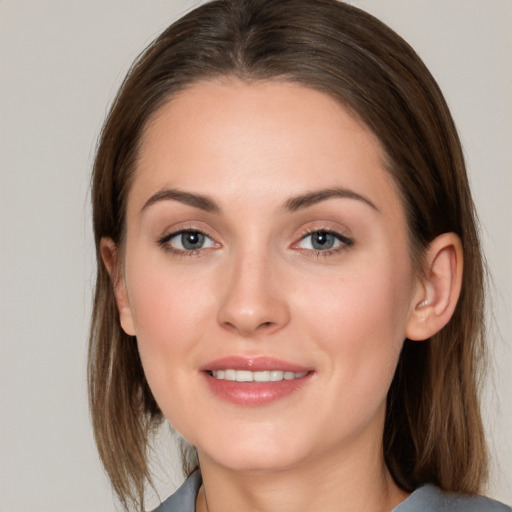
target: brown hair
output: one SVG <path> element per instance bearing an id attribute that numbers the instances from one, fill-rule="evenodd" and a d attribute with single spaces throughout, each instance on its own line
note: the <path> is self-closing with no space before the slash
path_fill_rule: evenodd
<path id="1" fill-rule="evenodd" d="M 424 250 L 437 235 L 452 231 L 459 235 L 466 255 L 462 291 L 454 316 L 443 330 L 424 343 L 406 340 L 389 394 L 384 436 L 385 461 L 399 486 L 409 491 L 428 481 L 448 490 L 469 493 L 478 492 L 487 475 L 487 456 L 477 395 L 481 364 L 484 360 L 484 273 L 475 216 L 460 143 L 450 112 L 436 82 L 418 56 L 404 40 L 370 14 L 334 0 L 218 0 L 195 9 L 165 30 L 143 53 L 128 74 L 112 106 L 101 135 L 94 166 L 92 190 L 93 218 L 98 267 L 90 340 L 88 373 L 92 416 L 98 450 L 114 488 L 126 509 L 143 507 L 145 482 L 149 481 L 148 448 L 152 431 L 162 422 L 162 415 L 146 382 L 135 342 L 121 330 L 112 284 L 100 257 L 100 239 L 110 237 L 118 248 L 122 247 L 127 195 L 135 167 L 140 136 L 152 115 L 175 93 L 200 80 L 231 75 L 246 81 L 271 80 L 294 81 L 331 95 L 358 116 L 378 137 L 386 155 L 388 168 L 400 191 L 407 214 L 413 262 L 419 270 Z"/>

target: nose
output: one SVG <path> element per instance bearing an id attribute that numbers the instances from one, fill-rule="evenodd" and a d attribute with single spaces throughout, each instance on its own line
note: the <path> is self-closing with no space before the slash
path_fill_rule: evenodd
<path id="1" fill-rule="evenodd" d="M 279 271 L 268 255 L 263 252 L 259 254 L 250 254 L 240 255 L 230 262 L 228 276 L 221 285 L 224 291 L 218 310 L 218 321 L 221 326 L 242 336 L 249 337 L 264 333 L 270 334 L 279 330 L 289 323 L 290 317 L 289 307 L 286 298 L 286 288 L 279 276 Z"/>

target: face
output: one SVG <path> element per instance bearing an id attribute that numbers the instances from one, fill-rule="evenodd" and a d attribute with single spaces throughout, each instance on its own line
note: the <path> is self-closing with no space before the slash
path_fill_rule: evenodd
<path id="1" fill-rule="evenodd" d="M 298 85 L 273 82 L 250 84 L 227 81 L 196 84 L 178 95 L 159 110 L 146 129 L 127 204 L 127 231 L 117 295 L 123 329 L 136 336 L 146 377 L 157 402 L 170 423 L 197 448 L 201 458 L 235 470 L 273 470 L 296 466 L 327 457 L 345 457 L 381 447 L 386 395 L 393 376 L 413 306 L 414 281 L 403 207 L 392 179 L 385 170 L 380 145 L 370 131 L 329 96 Z"/>

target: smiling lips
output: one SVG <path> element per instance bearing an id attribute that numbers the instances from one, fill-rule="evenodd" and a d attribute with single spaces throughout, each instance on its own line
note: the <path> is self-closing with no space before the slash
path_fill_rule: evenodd
<path id="1" fill-rule="evenodd" d="M 202 372 L 211 391 L 223 400 L 239 405 L 252 406 L 263 405 L 285 397 L 297 391 L 309 381 L 314 372 L 312 370 L 272 358 L 261 358 L 249 359 L 237 357 L 231 357 L 213 362 L 202 368 Z"/>
<path id="2" fill-rule="evenodd" d="M 216 370 L 212 372 L 212 376 L 216 379 L 240 382 L 278 382 L 284 380 L 293 380 L 301 378 L 307 375 L 308 371 L 298 372 L 284 371 L 280 370 L 262 371 L 256 371 L 227 369 L 225 370 Z"/>

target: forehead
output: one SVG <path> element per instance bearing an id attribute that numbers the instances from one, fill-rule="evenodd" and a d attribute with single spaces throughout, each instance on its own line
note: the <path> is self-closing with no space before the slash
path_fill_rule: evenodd
<path id="1" fill-rule="evenodd" d="M 178 93 L 155 113 L 146 126 L 141 142 L 131 195 L 141 201 L 162 187 L 176 187 L 234 196 L 246 195 L 266 197 L 284 189 L 290 195 L 299 194 L 313 186 L 341 186 L 368 191 L 379 202 L 391 193 L 396 195 L 393 181 L 385 169 L 383 152 L 379 141 L 365 125 L 338 102 L 328 95 L 298 84 L 277 81 L 246 83 L 235 79 L 213 82 L 200 82 Z"/>

